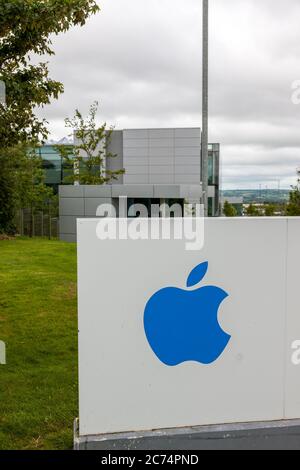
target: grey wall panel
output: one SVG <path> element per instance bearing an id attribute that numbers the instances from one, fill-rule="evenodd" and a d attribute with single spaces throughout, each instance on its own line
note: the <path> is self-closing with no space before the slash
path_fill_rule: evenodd
<path id="1" fill-rule="evenodd" d="M 84 195 L 84 188 L 83 186 L 65 185 L 60 185 L 59 188 L 59 196 L 64 198 L 82 198 Z"/>
<path id="2" fill-rule="evenodd" d="M 149 133 L 149 139 L 162 139 L 160 138 L 167 139 L 173 139 L 175 135 L 174 129 L 149 129 L 148 135 Z"/>
<path id="3" fill-rule="evenodd" d="M 130 130 L 125 130 L 123 131 L 124 137 L 124 139 L 147 139 L 148 137 L 148 130 L 146 129 L 128 129 Z"/>
<path id="4" fill-rule="evenodd" d="M 169 148 L 169 147 L 173 148 L 174 146 L 174 139 L 165 138 L 162 138 L 158 139 L 149 139 L 149 147 L 156 148 Z"/>
<path id="5" fill-rule="evenodd" d="M 148 157 L 125 157 L 125 165 L 126 169 L 129 165 L 148 165 Z"/>
<path id="6" fill-rule="evenodd" d="M 200 158 L 201 152 L 201 146 L 199 145 L 200 146 L 190 147 L 175 147 L 174 153 L 175 155 L 175 157 L 185 157 L 192 156 Z"/>
<path id="7" fill-rule="evenodd" d="M 76 243 L 77 239 L 76 234 L 67 234 L 61 233 L 60 236 L 60 240 L 62 241 Z"/>
<path id="8" fill-rule="evenodd" d="M 103 204 L 111 204 L 112 202 L 112 198 L 85 198 L 85 216 L 88 217 L 95 217 L 98 207 Z"/>
<path id="9" fill-rule="evenodd" d="M 153 197 L 154 193 L 154 189 L 153 186 L 146 184 L 145 185 L 141 184 L 142 185 L 128 185 L 124 186 L 120 185 L 116 185 L 112 188 L 113 196 L 114 197 L 125 196 L 129 197 L 144 198 L 149 198 Z"/>
<path id="10" fill-rule="evenodd" d="M 73 215 L 80 216 L 84 216 L 84 198 L 60 198 L 59 209 L 60 216 L 65 216 L 63 215 L 69 216 Z"/>
<path id="11" fill-rule="evenodd" d="M 156 175 L 150 175 L 152 184 L 136 184 L 137 178 L 140 182 L 141 175 L 130 175 L 134 183 L 128 185 L 96 186 L 81 186 L 82 193 L 92 197 L 74 198 L 60 198 L 60 238 L 72 241 L 75 241 L 76 231 L 76 218 L 91 218 L 95 217 L 98 206 L 104 203 L 113 203 L 118 209 L 118 196 L 126 196 L 129 198 L 186 198 L 199 199 L 201 195 L 201 186 L 196 178 L 196 186 L 191 186 L 188 184 L 173 184 L 174 175 L 160 173 Z M 112 196 L 108 198 L 95 196 L 106 194 L 107 189 Z M 184 179 L 181 176 L 180 180 Z M 116 212 L 118 216 L 118 210 Z"/>
<path id="12" fill-rule="evenodd" d="M 202 196 L 202 186 L 198 181 L 197 184 L 193 185 L 180 185 L 180 196 L 191 200 L 197 200 L 201 198 Z"/>
<path id="13" fill-rule="evenodd" d="M 147 158 L 149 152 L 148 147 L 142 147 L 140 148 L 124 148 L 124 153 L 123 151 L 124 157 L 126 159 L 131 157 L 142 158 Z"/>
<path id="14" fill-rule="evenodd" d="M 180 157 L 175 157 L 175 162 L 174 160 L 175 165 L 196 165 L 200 167 L 201 162 L 200 160 L 200 156 L 191 157 L 187 156 L 184 156 Z"/>
<path id="15" fill-rule="evenodd" d="M 76 233 L 77 216 L 60 216 L 59 223 L 60 234 L 70 234 L 75 235 Z"/>
<path id="16" fill-rule="evenodd" d="M 200 183 L 200 179 L 199 175 L 175 175 L 175 177 L 174 179 L 176 184 L 195 184 Z"/>
<path id="17" fill-rule="evenodd" d="M 196 174 L 200 175 L 200 164 L 198 165 L 190 165 L 186 164 L 184 165 L 180 164 L 182 165 L 175 165 L 174 170 L 175 174 L 178 175 L 192 175 Z"/>
<path id="18" fill-rule="evenodd" d="M 201 134 L 199 128 L 191 129 L 157 129 L 124 131 L 124 165 L 126 173 L 122 181 L 126 184 L 156 184 L 195 183 L 200 180 L 200 155 L 201 151 L 200 138 Z M 176 168 L 177 164 L 182 165 L 180 168 Z M 179 178 L 182 173 L 183 177 Z"/>
<path id="19" fill-rule="evenodd" d="M 200 147 L 200 138 L 176 138 L 175 141 L 175 146 L 178 147 Z"/>
<path id="20" fill-rule="evenodd" d="M 157 156 L 155 157 L 150 157 L 149 160 L 149 165 L 173 165 L 174 163 L 174 158 L 172 157 L 161 157 Z"/>
<path id="21" fill-rule="evenodd" d="M 153 147 L 149 148 L 149 157 L 159 157 L 157 158 L 164 157 L 174 157 L 174 150 L 173 146 L 171 147 Z"/>
<path id="22" fill-rule="evenodd" d="M 148 139 L 128 139 L 124 138 L 124 148 L 146 148 L 148 145 Z"/>
<path id="23" fill-rule="evenodd" d="M 110 197 L 111 197 L 112 192 L 111 185 L 94 185 L 88 186 L 90 185 L 85 185 L 84 188 L 84 196 L 88 198 Z"/>
<path id="24" fill-rule="evenodd" d="M 124 184 L 126 185 L 131 184 L 140 185 L 149 184 L 149 175 L 134 175 L 126 174 L 124 177 Z"/>
<path id="25" fill-rule="evenodd" d="M 147 175 L 149 170 L 148 165 L 137 165 L 127 164 L 126 167 L 126 176 L 131 175 Z"/>
<path id="26" fill-rule="evenodd" d="M 175 129 L 175 138 L 196 138 L 200 139 L 201 137 L 201 132 L 199 128 L 177 128 L 179 129 Z"/>
<path id="27" fill-rule="evenodd" d="M 160 174 L 173 176 L 174 172 L 174 166 L 172 165 L 152 165 L 150 166 L 149 167 L 149 171 L 150 175 Z"/>
<path id="28" fill-rule="evenodd" d="M 213 186 L 208 186 L 208 197 L 212 197 L 214 198 L 216 194 L 215 195 L 216 190 L 215 192 L 215 187 Z"/>
<path id="29" fill-rule="evenodd" d="M 171 184 L 174 182 L 174 178 L 173 175 L 166 175 L 168 174 L 163 175 L 159 174 L 161 175 L 150 175 L 149 178 L 151 184 Z"/>
<path id="30" fill-rule="evenodd" d="M 107 146 L 107 152 L 117 156 L 113 158 L 108 158 L 106 161 L 106 168 L 111 171 L 119 170 L 124 168 L 123 155 L 123 131 L 112 131 L 111 139 Z M 123 175 L 119 175 L 118 180 L 112 180 L 112 184 L 123 184 Z"/>
<path id="31" fill-rule="evenodd" d="M 154 186 L 154 198 L 181 198 L 181 194 L 180 187 L 179 185 L 156 185 L 158 186 Z"/>

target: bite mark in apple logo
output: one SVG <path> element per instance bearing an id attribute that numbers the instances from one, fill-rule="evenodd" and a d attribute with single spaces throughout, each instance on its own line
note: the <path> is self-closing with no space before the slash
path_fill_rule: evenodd
<path id="1" fill-rule="evenodd" d="M 146 336 L 151 348 L 159 360 L 167 366 L 176 366 L 185 362 L 198 362 L 202 364 L 210 364 L 216 361 L 224 351 L 231 337 L 223 331 L 218 322 L 218 312 L 220 304 L 229 296 L 224 290 L 214 286 L 206 286 L 193 289 L 205 276 L 208 268 L 208 262 L 204 262 L 193 269 L 187 280 L 187 290 L 171 287 L 164 288 L 155 293 L 147 302 L 144 313 L 144 327 Z"/>

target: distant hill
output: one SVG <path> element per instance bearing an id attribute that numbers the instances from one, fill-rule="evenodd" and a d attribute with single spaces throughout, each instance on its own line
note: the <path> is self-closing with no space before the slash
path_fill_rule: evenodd
<path id="1" fill-rule="evenodd" d="M 53 140 L 51 139 L 46 142 L 46 145 L 70 145 L 74 143 L 73 138 L 74 137 L 63 137 L 62 139 L 58 140 Z"/>
<path id="2" fill-rule="evenodd" d="M 263 190 L 256 189 L 258 190 L 242 190 L 236 189 L 238 190 L 225 190 L 221 191 L 221 195 L 225 198 L 228 197 L 243 197 L 245 204 L 254 203 L 283 203 L 289 201 L 289 196 L 290 190 L 262 189 Z"/>

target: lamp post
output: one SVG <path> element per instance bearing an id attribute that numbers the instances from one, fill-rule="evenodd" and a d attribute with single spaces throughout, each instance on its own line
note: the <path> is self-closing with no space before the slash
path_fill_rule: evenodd
<path id="1" fill-rule="evenodd" d="M 208 214 L 208 37 L 209 9 L 209 5 L 208 0 L 202 0 L 203 4 L 203 33 L 202 45 L 203 49 L 202 66 L 202 148 L 202 156 L 201 160 L 202 164 L 201 172 L 203 196 L 202 201 L 204 205 L 204 215 L 207 216 Z"/>

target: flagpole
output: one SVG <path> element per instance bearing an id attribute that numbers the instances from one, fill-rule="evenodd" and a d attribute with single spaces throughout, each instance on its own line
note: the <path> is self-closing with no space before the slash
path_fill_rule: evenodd
<path id="1" fill-rule="evenodd" d="M 202 160 L 202 177 L 201 175 L 202 183 L 203 196 L 202 200 L 204 205 L 204 213 L 206 217 L 208 214 L 208 51 L 209 51 L 208 47 L 209 27 L 208 29 L 209 17 L 209 5 L 208 0 L 202 0 L 203 4 L 203 33 L 202 46 L 203 50 L 202 63 Z"/>

